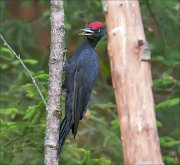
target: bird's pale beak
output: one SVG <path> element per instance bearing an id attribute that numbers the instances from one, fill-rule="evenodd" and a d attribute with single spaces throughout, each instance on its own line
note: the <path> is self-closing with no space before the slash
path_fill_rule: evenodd
<path id="1" fill-rule="evenodd" d="M 79 35 L 90 36 L 94 34 L 94 30 L 93 32 L 90 28 L 83 28 L 85 29 L 80 29 L 81 33 L 80 31 Z"/>

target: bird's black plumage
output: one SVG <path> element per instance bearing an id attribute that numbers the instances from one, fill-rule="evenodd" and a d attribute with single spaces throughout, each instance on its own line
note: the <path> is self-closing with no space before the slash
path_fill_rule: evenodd
<path id="1" fill-rule="evenodd" d="M 70 131 L 71 129 L 74 136 L 75 137 L 76 136 L 79 123 L 80 120 L 82 119 L 86 112 L 86 110 L 89 104 L 92 93 L 92 92 L 97 75 L 99 66 L 98 58 L 97 54 L 94 49 L 94 48 L 99 40 L 103 35 L 104 33 L 104 29 L 103 24 L 97 28 L 98 26 L 97 25 L 94 29 L 89 27 L 86 29 L 82 29 L 83 31 L 83 35 L 87 35 L 88 36 L 86 40 L 80 45 L 73 55 L 65 64 L 64 68 L 65 76 L 65 80 L 63 86 L 63 87 L 66 91 L 65 110 L 65 117 L 61 124 L 60 128 L 59 143 L 59 154 L 61 150 L 66 138 Z M 95 22 L 94 25 L 96 24 L 96 26 L 98 22 Z"/>

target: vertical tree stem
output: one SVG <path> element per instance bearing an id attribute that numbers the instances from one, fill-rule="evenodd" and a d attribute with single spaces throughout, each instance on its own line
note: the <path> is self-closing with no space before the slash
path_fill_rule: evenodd
<path id="1" fill-rule="evenodd" d="M 124 164 L 130 165 L 141 164 L 162 164 L 162 160 L 159 142 L 154 109 L 154 103 L 151 86 L 152 88 L 151 70 L 149 61 L 142 61 L 140 57 L 141 48 L 138 45 L 138 40 L 145 41 L 145 37 L 143 27 L 140 10 L 139 4 L 138 0 L 124 0 L 120 1 L 116 0 L 107 0 L 107 11 L 105 12 L 107 25 L 108 37 L 108 49 L 111 68 L 112 78 L 116 101 L 120 124 L 121 130 L 121 136 L 123 151 L 124 160 Z"/>
<path id="2" fill-rule="evenodd" d="M 51 0 L 51 17 L 50 15 L 51 23 L 51 46 L 49 62 L 49 79 L 48 98 L 48 102 L 46 112 L 47 110 L 46 123 L 46 127 L 45 148 L 45 164 L 48 165 L 57 165 L 58 163 L 58 159 L 57 155 L 58 145 L 59 132 L 60 118 L 61 110 L 60 106 L 61 82 L 62 73 L 63 67 L 63 58 L 65 53 L 64 36 L 65 33 L 64 28 L 64 17 L 63 0 Z"/>

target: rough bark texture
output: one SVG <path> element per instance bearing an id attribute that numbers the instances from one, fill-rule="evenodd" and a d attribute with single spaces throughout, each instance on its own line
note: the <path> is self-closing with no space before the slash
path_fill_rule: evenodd
<path id="1" fill-rule="evenodd" d="M 149 61 L 143 61 L 140 56 L 141 52 L 141 48 L 138 44 L 138 40 L 142 40 L 145 41 L 145 36 L 143 28 L 139 4 L 138 0 L 122 0 L 124 1 L 116 0 L 108 0 L 107 3 L 107 11 L 105 12 L 107 25 L 108 37 L 108 49 L 110 61 L 113 85 L 115 94 L 116 101 L 120 124 L 121 130 L 121 136 L 123 151 L 124 160 L 124 164 L 128 165 L 139 164 L 162 164 L 161 152 L 160 149 L 154 109 L 154 104 L 151 86 L 152 88 L 151 70 L 150 66 Z"/>
<path id="2" fill-rule="evenodd" d="M 64 16 L 63 1 L 61 0 L 51 0 L 51 17 L 50 15 L 51 23 L 51 46 L 49 62 L 49 81 L 48 98 L 48 102 L 46 110 L 47 110 L 46 132 L 45 143 L 45 164 L 48 165 L 57 165 L 58 163 L 57 151 L 58 145 L 59 132 L 60 120 L 60 116 L 61 112 L 60 105 L 61 84 L 61 80 L 63 64 L 63 59 L 65 51 L 64 44 Z"/>

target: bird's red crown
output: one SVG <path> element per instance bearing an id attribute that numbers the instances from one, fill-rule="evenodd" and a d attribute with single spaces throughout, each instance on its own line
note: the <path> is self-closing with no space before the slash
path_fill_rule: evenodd
<path id="1" fill-rule="evenodd" d="M 92 30 L 96 30 L 100 28 L 105 28 L 105 25 L 101 22 L 99 22 L 95 21 L 97 22 L 93 22 L 88 25 L 88 27 L 94 29 Z"/>

